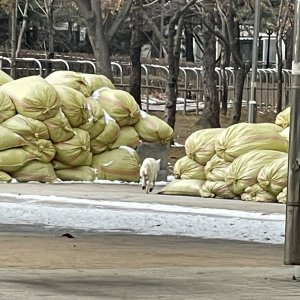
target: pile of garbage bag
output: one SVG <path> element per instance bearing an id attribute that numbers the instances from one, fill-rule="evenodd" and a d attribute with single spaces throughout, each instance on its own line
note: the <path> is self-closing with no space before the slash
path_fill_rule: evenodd
<path id="1" fill-rule="evenodd" d="M 136 149 L 140 142 L 152 142 L 167 143 L 172 139 L 173 129 L 165 122 L 140 110 L 134 99 L 128 92 L 116 89 L 111 81 L 103 75 L 88 74 L 69 71 L 55 71 L 45 78 L 38 76 L 31 76 L 14 80 L 1 70 L 0 75 L 0 96 L 2 100 L 0 106 L 0 182 L 10 182 L 13 178 L 19 182 L 37 181 L 42 182 L 71 181 L 93 181 L 97 179 L 101 179 L 138 182 L 140 163 Z"/>
<path id="2" fill-rule="evenodd" d="M 161 189 L 160 194 L 192 195 L 209 198 L 240 199 L 247 201 L 272 202 L 286 203 L 287 193 L 287 183 L 289 138 L 290 108 L 288 108 L 276 116 L 276 123 L 261 123 L 257 124 L 243 123 L 232 125 L 227 128 L 205 129 L 192 133 L 185 142 L 185 156 L 177 160 L 173 169 L 174 181 Z"/>

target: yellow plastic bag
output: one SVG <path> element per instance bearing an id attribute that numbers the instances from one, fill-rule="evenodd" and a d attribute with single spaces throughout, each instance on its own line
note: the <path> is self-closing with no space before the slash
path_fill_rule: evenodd
<path id="1" fill-rule="evenodd" d="M 252 150 L 234 160 L 228 168 L 228 174 L 226 179 L 233 193 L 237 195 L 241 195 L 244 191 L 246 187 L 251 186 L 257 183 L 257 177 L 261 169 L 267 164 L 271 162 L 276 159 L 286 157 L 286 153 L 281 152 L 272 150 Z"/>
<path id="2" fill-rule="evenodd" d="M 35 155 L 36 159 L 41 162 L 46 164 L 50 162 L 54 157 L 56 152 L 55 148 L 51 142 L 51 141 L 43 139 L 39 139 L 41 140 L 34 141 L 23 147 L 24 150 L 34 155 Z"/>
<path id="3" fill-rule="evenodd" d="M 135 150 L 129 147 L 121 146 L 120 148 L 109 151 L 104 152 L 93 156 L 93 160 L 92 167 L 98 170 L 97 175 L 97 179 L 112 180 L 117 180 L 131 182 L 138 182 L 140 178 L 139 177 L 139 158 Z"/>
<path id="4" fill-rule="evenodd" d="M 279 203 L 283 203 L 284 205 L 287 201 L 287 187 L 286 187 L 281 191 L 283 192 L 280 192 L 277 196 L 277 200 Z"/>
<path id="5" fill-rule="evenodd" d="M 28 77 L 24 77 L 7 83 L 1 86 L 0 89 L 10 97 L 14 104 L 18 113 L 27 117 L 43 121 L 50 118 L 54 117 L 57 113 L 61 104 L 60 100 L 53 86 L 49 84 L 46 80 L 38 76 L 30 76 Z"/>
<path id="6" fill-rule="evenodd" d="M 230 187 L 227 182 L 223 181 L 208 181 L 208 180 L 201 186 L 200 191 L 201 198 L 202 197 L 207 198 L 211 198 L 215 197 L 218 198 L 231 199 L 235 197 L 234 193 L 231 191 Z"/>
<path id="7" fill-rule="evenodd" d="M 111 145 L 109 145 L 109 149 L 116 149 L 120 147 L 121 146 L 126 146 L 136 149 L 140 141 L 138 133 L 136 131 L 133 126 L 123 126 L 125 127 L 121 127 L 120 130 L 119 134 L 115 142 Z"/>
<path id="8" fill-rule="evenodd" d="M 13 79 L 13 78 L 8 75 L 8 74 L 1 70 L 0 71 L 0 86 L 1 86 L 6 83 L 14 80 Z"/>
<path id="9" fill-rule="evenodd" d="M 212 128 L 208 129 L 199 130 L 193 133 L 186 139 L 185 144 L 185 149 L 187 156 L 194 160 L 203 165 L 213 157 L 215 153 L 215 141 L 218 136 L 225 130 L 221 128 Z"/>
<path id="10" fill-rule="evenodd" d="M 189 156 L 185 156 L 179 159 L 178 159 L 174 165 L 173 172 L 174 176 L 178 179 L 189 179 L 206 180 L 206 178 L 203 165 L 201 165 L 188 157 Z"/>
<path id="11" fill-rule="evenodd" d="M 138 105 L 135 100 L 128 92 L 122 90 L 103 88 L 98 90 L 93 93 L 92 98 L 99 101 L 104 110 L 117 122 L 120 127 L 124 126 L 133 125 L 139 121 L 140 117 L 140 110 Z"/>
<path id="12" fill-rule="evenodd" d="M 287 127 L 281 131 L 280 134 L 280 135 L 284 137 L 289 141 L 290 127 Z"/>
<path id="13" fill-rule="evenodd" d="M 0 170 L 8 173 L 17 171 L 19 169 L 29 162 L 35 159 L 34 155 L 20 148 L 16 148 L 14 149 L 10 149 L 2 151 L 0 151 Z"/>
<path id="14" fill-rule="evenodd" d="M 241 194 L 241 200 L 246 201 L 266 202 L 276 202 L 276 196 L 271 193 L 264 190 L 257 184 L 254 185 L 246 188 L 244 193 Z"/>
<path id="15" fill-rule="evenodd" d="M 53 168 L 52 164 L 48 163 L 44 163 L 37 161 L 33 161 L 28 163 L 24 166 L 18 170 L 12 173 L 12 177 L 16 179 L 17 181 L 22 182 L 34 181 L 45 182 L 52 182 L 56 180 L 57 180 L 57 178 Z"/>
<path id="16" fill-rule="evenodd" d="M 80 128 L 87 131 L 90 135 L 90 138 L 93 139 L 103 132 L 104 129 L 106 124 L 105 118 L 104 111 L 99 102 L 91 98 L 87 98 L 87 103 L 88 121 L 84 124 L 79 127 Z"/>
<path id="17" fill-rule="evenodd" d="M 60 109 L 58 113 L 52 118 L 45 120 L 44 123 L 46 126 L 48 130 L 50 137 L 51 141 L 54 143 L 58 143 L 63 142 L 72 138 L 75 134 L 68 120 L 62 110 Z"/>
<path id="18" fill-rule="evenodd" d="M 191 179 L 178 179 L 173 181 L 172 181 L 162 188 L 157 194 L 170 195 L 194 196 L 199 197 L 200 195 L 200 189 L 204 182 L 203 180 Z"/>
<path id="19" fill-rule="evenodd" d="M 21 136 L 15 133 L 11 130 L 7 128 L 0 125 L 0 151 L 12 148 L 14 148 L 26 145 L 27 143 Z"/>
<path id="20" fill-rule="evenodd" d="M 88 166 L 81 166 L 77 167 L 66 169 L 57 170 L 55 171 L 58 178 L 64 181 L 89 181 L 93 182 L 96 178 L 97 174 L 97 170 L 92 168 Z"/>
<path id="21" fill-rule="evenodd" d="M 90 87 L 91 93 L 92 93 L 97 90 L 104 87 L 107 87 L 111 89 L 115 89 L 115 87 L 111 81 L 110 79 L 103 75 L 91 74 L 86 73 L 82 73 L 86 81 Z"/>
<path id="22" fill-rule="evenodd" d="M 69 121 L 70 125 L 73 127 L 77 127 L 84 124 L 88 121 L 87 106 L 87 101 L 85 97 L 79 92 L 69 87 L 60 85 L 54 86 L 61 101 L 62 106 L 62 110 Z"/>
<path id="23" fill-rule="evenodd" d="M 0 183 L 5 183 L 3 182 L 7 183 L 11 182 L 12 178 L 10 175 L 5 172 L 1 171 L 0 172 Z"/>
<path id="24" fill-rule="evenodd" d="M 277 195 L 283 190 L 283 188 L 287 186 L 288 168 L 288 154 L 286 154 L 286 157 L 279 158 L 274 160 L 263 167 L 260 171 L 257 178 L 258 183 L 261 188 L 266 191 L 270 192 L 276 196 Z"/>
<path id="25" fill-rule="evenodd" d="M 54 144 L 56 151 L 55 160 L 62 162 L 62 163 L 73 167 L 82 166 L 87 166 L 91 165 L 92 159 L 92 155 L 90 151 L 90 138 L 88 132 L 78 128 L 74 128 L 75 135 L 71 139 L 64 142 Z"/>
<path id="26" fill-rule="evenodd" d="M 114 145 L 113 144 L 117 139 L 120 133 L 120 128 L 114 119 L 112 118 L 105 112 L 105 120 L 106 124 L 104 129 L 101 134 L 100 134 L 95 138 L 91 140 L 91 152 L 94 154 L 99 154 L 109 149 L 110 145 Z"/>
<path id="27" fill-rule="evenodd" d="M 215 154 L 206 164 L 204 168 L 207 180 L 212 181 L 225 181 L 225 179 L 227 175 L 227 170 L 230 164 L 230 162 L 228 162 L 221 158 L 217 155 Z"/>
<path id="28" fill-rule="evenodd" d="M 284 152 L 288 152 L 288 141 L 278 133 L 282 131 L 282 128 L 280 126 L 270 123 L 251 124 L 247 123 L 241 123 L 230 126 L 219 135 L 215 142 L 215 148 L 217 155 L 225 160 L 230 162 L 243 154 L 247 153 L 252 150 L 274 150 Z"/>
<path id="29" fill-rule="evenodd" d="M 141 117 L 139 121 L 134 125 L 134 127 L 137 132 L 142 140 L 148 142 L 155 142 L 166 143 L 170 142 L 173 136 L 173 130 L 167 123 L 155 116 L 150 115 L 143 111 L 141 111 Z"/>
<path id="30" fill-rule="evenodd" d="M 57 170 L 61 170 L 68 169 L 73 168 L 69 166 L 70 165 L 64 164 L 56 160 L 52 160 L 51 162 L 55 171 Z"/>
<path id="31" fill-rule="evenodd" d="M 16 114 L 16 111 L 15 106 L 9 96 L 4 93 L 5 92 L 0 91 L 0 100 L 1 98 L 0 105 L 0 123 L 12 117 Z"/>
<path id="32" fill-rule="evenodd" d="M 91 88 L 86 80 L 84 75 L 81 73 L 79 73 L 71 71 L 55 71 L 46 77 L 46 79 L 50 84 L 55 85 L 59 85 L 66 86 L 75 90 L 81 93 L 86 97 L 89 97 L 91 94 Z"/>
<path id="33" fill-rule="evenodd" d="M 23 137 L 24 139 L 28 141 L 32 141 L 40 139 L 49 139 L 49 135 L 48 130 L 46 126 L 43 122 L 17 114 L 11 118 L 2 123 L 1 125 L 11 130 L 17 134 Z"/>
<path id="34" fill-rule="evenodd" d="M 287 107 L 286 109 L 281 112 L 276 116 L 275 123 L 283 128 L 289 127 L 290 125 L 290 107 Z"/>

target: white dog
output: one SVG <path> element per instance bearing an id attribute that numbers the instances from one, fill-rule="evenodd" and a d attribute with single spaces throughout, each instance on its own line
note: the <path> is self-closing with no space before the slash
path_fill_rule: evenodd
<path id="1" fill-rule="evenodd" d="M 142 189 L 145 190 L 146 188 L 146 193 L 152 192 L 153 189 L 155 185 L 155 183 L 157 179 L 158 172 L 160 168 L 160 163 L 161 159 L 156 160 L 153 158 L 145 158 L 140 169 L 140 175 L 142 182 Z"/>

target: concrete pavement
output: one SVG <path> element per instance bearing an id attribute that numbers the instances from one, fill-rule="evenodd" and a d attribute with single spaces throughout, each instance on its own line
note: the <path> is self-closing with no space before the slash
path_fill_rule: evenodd
<path id="1" fill-rule="evenodd" d="M 287 269 L 273 268 L 228 268 L 208 267 L 206 268 L 173 268 L 151 269 L 146 268 L 136 269 L 68 270 L 0 270 L 0 299 L 6 300 L 15 299 L 37 300 L 41 299 L 74 300 L 96 299 L 111 300 L 121 299 L 126 300 L 162 299 L 183 300 L 211 300 L 215 299 L 222 300 L 233 300 L 238 299 L 261 300 L 271 299 L 273 300 L 300 299 L 299 282 L 290 281 L 290 273 Z"/>
<path id="2" fill-rule="evenodd" d="M 67 231 L 63 228 L 46 228 L 37 224 L 29 225 L 0 225 L 0 300 L 21 299 L 31 300 L 42 299 L 72 300 L 99 299 L 109 300 L 116 299 L 182 299 L 186 300 L 207 299 L 231 300 L 236 299 L 300 299 L 300 282 L 292 280 L 293 267 L 283 265 L 283 246 L 269 244 L 222 240 L 208 240 L 183 236 L 149 236 L 124 233 L 97 233 L 87 230 L 76 230 L 68 231 L 76 238 L 68 238 L 60 236 Z M 93 200 L 102 200 L 151 203 L 157 203 L 182 207 L 201 208 L 214 208 L 245 212 L 259 212 L 263 214 L 285 214 L 285 205 L 279 204 L 244 202 L 236 200 L 204 199 L 194 197 L 166 196 L 153 194 L 145 195 L 138 185 L 74 184 L 37 184 L 2 184 L 0 192 L 0 202 L 17 203 L 20 199 L 7 197 L 5 193 L 49 196 L 49 203 L 52 195 Z"/>
<path id="3" fill-rule="evenodd" d="M 285 205 L 277 203 L 262 203 L 246 201 L 224 199 L 192 197 L 190 196 L 175 196 L 155 194 L 160 190 L 161 186 L 157 186 L 152 194 L 145 194 L 145 192 L 141 190 L 141 186 L 136 184 L 110 184 L 78 183 L 52 184 L 30 183 L 24 184 L 1 184 L 0 194 L 0 202 L 2 198 L 1 193 L 11 193 L 25 195 L 51 195 L 98 200 L 123 201 L 146 203 L 156 203 L 170 205 L 175 205 L 191 207 L 213 208 L 259 212 L 268 214 L 273 213 L 285 214 Z"/>
<path id="4" fill-rule="evenodd" d="M 211 238 L 229 239 L 247 241 L 266 242 L 278 244 L 284 243 L 284 205 L 280 204 L 244 202 L 237 200 L 205 199 L 198 197 L 167 196 L 158 194 L 145 194 L 139 185 L 73 184 L 10 184 L 1 186 L 0 199 L 0 224 L 34 225 L 39 224 L 45 227 L 52 227 L 100 232 L 124 232 L 153 235 L 178 235 Z"/>
<path id="5" fill-rule="evenodd" d="M 273 299 L 277 300 L 288 299 L 299 299 L 300 295 L 299 282 L 291 280 L 293 268 L 282 266 L 283 246 L 216 240 L 203 240 L 198 238 L 158 236 L 147 236 L 120 234 L 89 234 L 81 232 L 74 232 L 75 239 L 68 239 L 50 231 L 36 234 L 21 232 L 1 233 L 0 238 L 0 299 L 6 300 L 15 299 L 33 300 L 44 299 L 72 300 L 99 299 L 109 300 L 122 299 L 173 299 L 177 300 L 216 299 L 224 300 L 241 299 Z"/>

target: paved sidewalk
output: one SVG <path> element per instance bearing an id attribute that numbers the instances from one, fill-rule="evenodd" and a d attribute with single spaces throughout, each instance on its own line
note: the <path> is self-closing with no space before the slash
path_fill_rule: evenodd
<path id="1" fill-rule="evenodd" d="M 104 234 L 96 235 L 76 232 L 73 239 L 65 238 L 49 232 L 40 234 L 4 232 L 0 235 L 0 300 L 20 299 L 29 300 L 49 299 L 68 300 L 102 299 L 107 300 L 131 299 L 141 300 L 145 299 L 206 300 L 216 299 L 223 300 L 248 299 L 275 300 L 300 299 L 300 282 L 292 280 L 293 269 L 282 264 L 283 249 L 282 245 L 271 245 L 219 240 L 203 240 L 199 238 L 116 234 Z"/>
<path id="2" fill-rule="evenodd" d="M 278 245 L 222 240 L 208 240 L 183 236 L 159 236 L 133 235 L 126 232 L 116 234 L 102 233 L 87 230 L 71 231 L 75 239 L 62 237 L 63 228 L 45 228 L 35 224 L 23 226 L 8 223 L 1 225 L 0 242 L 0 300 L 18 299 L 35 300 L 41 299 L 74 300 L 105 299 L 103 300 L 136 299 L 209 300 L 214 299 L 227 300 L 252 299 L 271 300 L 300 299 L 300 282 L 292 280 L 293 267 L 283 265 L 283 245 Z M 49 196 L 49 200 L 31 202 L 42 212 L 44 207 L 51 208 L 51 195 L 94 201 L 111 201 L 117 203 L 125 202 L 151 204 L 156 203 L 175 206 L 179 209 L 189 208 L 213 208 L 229 210 L 235 213 L 259 212 L 267 220 L 269 214 L 283 216 L 285 212 L 285 205 L 280 204 L 245 202 L 237 200 L 205 199 L 194 197 L 166 196 L 154 194 L 146 195 L 138 185 L 92 184 L 1 184 L 0 202 L 11 211 L 26 204 L 29 218 L 35 213 L 30 210 L 31 201 L 20 198 L 10 197 L 10 194 L 25 195 L 40 195 Z M 105 210 L 93 204 L 79 204 L 74 201 L 67 204 L 59 203 L 56 208 L 75 209 L 78 213 L 77 223 L 81 221 L 79 216 L 85 217 L 84 212 L 90 210 L 97 211 L 99 218 L 103 219 Z M 249 218 L 249 227 L 254 222 L 263 223 L 261 219 L 256 220 Z M 116 214 L 116 218 L 120 218 L 121 211 L 112 209 Z M 198 217 L 187 214 L 187 226 L 189 219 Z M 269 224 L 278 222 L 271 219 Z M 216 222 L 213 214 L 210 219 Z M 217 230 L 224 230 L 224 225 Z"/>
<path id="3" fill-rule="evenodd" d="M 176 300 L 210 300 L 214 299 L 225 300 L 249 299 L 254 300 L 287 300 L 300 298 L 300 283 L 290 280 L 291 274 L 290 270 L 285 268 L 229 268 L 209 267 L 205 268 L 169 268 L 157 269 L 153 268 L 129 269 L 113 269 L 91 270 L 82 269 L 74 270 L 16 270 L 4 269 L 0 270 L 0 299 L 7 300 L 15 299 L 33 300 L 46 299 L 69 300 L 84 300 L 88 299 L 119 300 L 169 299 Z"/>
<path id="4" fill-rule="evenodd" d="M 0 197 L 0 201 L 4 198 L 1 193 L 11 193 L 24 195 L 52 195 L 88 199 L 99 200 L 122 201 L 146 203 L 156 203 L 170 205 L 175 205 L 191 207 L 212 208 L 247 211 L 267 213 L 265 214 L 276 213 L 285 214 L 285 205 L 278 203 L 264 203 L 236 200 L 209 198 L 205 199 L 205 198 L 186 196 L 175 196 L 154 194 L 160 190 L 160 186 L 155 187 L 154 193 L 150 194 L 145 194 L 140 185 L 130 184 L 108 184 L 82 183 L 60 184 L 51 184 L 27 183 L 25 184 L 1 184 Z"/>
<path id="5" fill-rule="evenodd" d="M 177 235 L 207 238 L 213 238 L 260 242 L 264 243 L 283 244 L 284 240 L 285 210 L 285 205 L 268 203 L 243 202 L 239 200 L 205 199 L 197 197 L 168 196 L 157 194 L 145 194 L 139 185 L 91 184 L 9 184 L 1 186 L 0 199 L 0 224 L 23 224 L 32 225 L 39 224 L 45 227 L 65 228 L 69 230 L 88 230 L 98 232 L 122 232 L 153 235 Z"/>

